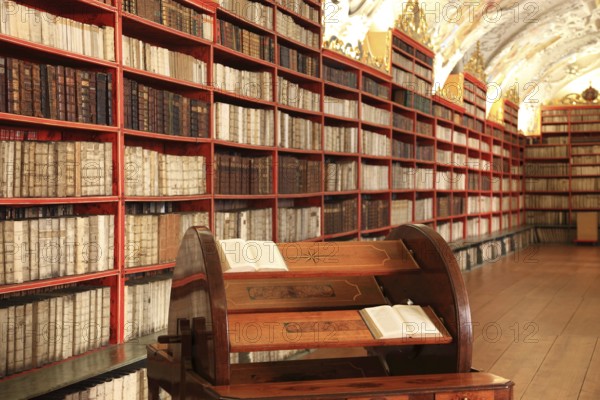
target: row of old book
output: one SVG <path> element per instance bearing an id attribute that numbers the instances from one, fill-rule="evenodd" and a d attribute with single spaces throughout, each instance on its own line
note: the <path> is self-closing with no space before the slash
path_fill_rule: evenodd
<path id="1" fill-rule="evenodd" d="M 414 108 L 426 114 L 431 114 L 432 104 L 431 98 L 427 95 L 421 95 L 412 92 L 413 88 L 406 89 L 398 89 L 393 91 L 392 97 L 392 101 L 403 106 L 410 107 Z M 477 126 L 479 132 L 484 127 L 481 123 Z M 474 128 L 474 126 L 467 126 L 470 128 Z M 467 121 L 463 119 L 463 124 Z M 475 124 L 474 120 L 471 125 Z"/>
<path id="2" fill-rule="evenodd" d="M 569 196 L 567 192 L 563 195 L 537 195 L 527 194 L 525 198 L 525 204 L 527 209 L 553 209 L 551 208 L 569 209 Z"/>
<path id="3" fill-rule="evenodd" d="M 321 191 L 321 160 L 314 160 L 298 158 L 293 156 L 280 154 L 278 160 L 278 192 L 281 194 L 315 193 Z"/>
<path id="4" fill-rule="evenodd" d="M 453 133 L 453 129 L 442 125 L 437 124 L 439 125 L 436 125 L 436 134 L 435 136 L 439 139 L 444 140 L 450 142 L 452 141 Z"/>
<path id="5" fill-rule="evenodd" d="M 56 119 L 66 121 L 108 125 L 112 125 L 112 74 L 81 69 L 67 66 L 32 62 L 10 57 L 0 56 L 0 111 L 27 116 Z"/>
<path id="6" fill-rule="evenodd" d="M 14 206 L 16 207 L 6 206 L 0 207 L 0 221 L 43 218 L 61 217 L 74 215 L 74 204 L 58 204 L 56 205 L 49 205 L 25 207 Z"/>
<path id="7" fill-rule="evenodd" d="M 417 145 L 415 151 L 415 157 L 417 160 L 428 161 L 434 161 L 434 147 L 433 145 L 429 145 L 426 143 L 421 142 L 417 142 Z"/>
<path id="8" fill-rule="evenodd" d="M 385 85 L 380 83 L 373 79 L 367 76 L 363 76 L 363 82 L 362 89 L 366 92 L 378 97 L 385 99 L 389 99 L 389 91 L 390 91 L 389 87 Z"/>
<path id="9" fill-rule="evenodd" d="M 320 49 L 321 45 L 320 32 L 314 32 L 296 23 L 291 15 L 284 13 L 277 9 L 276 20 L 276 32 L 293 40 L 304 44 L 314 49 Z"/>
<path id="10" fill-rule="evenodd" d="M 361 189 L 369 191 L 382 190 L 389 190 L 389 165 L 379 165 L 362 163 L 361 168 Z"/>
<path id="11" fill-rule="evenodd" d="M 246 240 L 250 239 L 257 240 L 272 240 L 272 231 L 273 225 L 272 208 L 267 208 L 251 209 L 246 208 L 242 209 L 220 210 L 215 211 L 214 236 L 219 239 L 225 239 L 240 238 Z"/>
<path id="12" fill-rule="evenodd" d="M 392 76 L 393 82 L 414 92 L 423 96 L 431 96 L 432 88 L 432 84 L 424 79 L 420 78 L 416 76 L 411 72 L 407 72 L 401 69 L 393 67 L 392 70 Z"/>
<path id="13" fill-rule="evenodd" d="M 303 1 L 299 2 L 294 0 L 277 0 L 277 4 L 278 4 L 285 8 L 314 22 L 318 23 L 320 22 L 319 15 L 319 9 L 314 7 Z"/>
<path id="14" fill-rule="evenodd" d="M 454 222 L 447 222 L 441 223 L 437 225 L 436 229 L 444 239 L 446 242 L 450 242 L 454 240 L 461 240 L 464 236 L 463 232 L 464 232 L 464 221 L 456 221 Z"/>
<path id="15" fill-rule="evenodd" d="M 547 146 L 543 147 L 527 147 L 525 150 L 525 158 L 564 158 L 568 157 L 568 146 Z"/>
<path id="16" fill-rule="evenodd" d="M 356 72 L 333 67 L 325 64 L 323 66 L 323 79 L 327 81 L 352 88 L 358 88 L 358 76 Z"/>
<path id="17" fill-rule="evenodd" d="M 317 112 L 320 110 L 321 94 L 304 88 L 298 84 L 290 81 L 279 75 L 277 78 L 278 89 L 278 99 L 279 103 L 285 105 L 296 108 Z"/>
<path id="18" fill-rule="evenodd" d="M 280 147 L 310 150 L 321 150 L 321 123 L 315 121 L 293 116 L 287 113 L 278 110 L 279 130 L 279 135 L 278 139 Z"/>
<path id="19" fill-rule="evenodd" d="M 209 127 L 209 104 L 201 100 L 190 98 L 165 90 L 157 89 L 126 78 L 123 80 L 125 128 L 135 130 L 173 135 L 193 137 L 208 137 Z"/>
<path id="20" fill-rule="evenodd" d="M 175 213 L 157 213 L 136 215 L 128 214 L 125 217 L 125 268 L 140 266 L 161 264 L 175 261 L 180 243 L 187 229 L 193 226 L 209 226 L 209 217 L 207 212 L 179 212 Z"/>
<path id="21" fill-rule="evenodd" d="M 324 104 L 323 113 L 345 118 L 354 119 L 358 118 L 358 101 L 351 99 L 345 99 L 332 96 L 325 95 L 324 100 Z"/>
<path id="22" fill-rule="evenodd" d="M 204 156 L 184 156 L 160 153 L 156 151 L 145 149 L 139 146 L 125 146 L 125 196 L 182 196 L 197 195 L 206 193 L 207 183 L 206 184 L 207 170 L 206 160 Z"/>
<path id="23" fill-rule="evenodd" d="M 412 132 L 414 125 L 414 120 L 410 117 L 408 117 L 402 114 L 394 112 L 392 116 L 392 124 L 394 127 L 405 131 Z"/>
<path id="24" fill-rule="evenodd" d="M 69 275 L 77 275 L 108 270 L 114 268 L 114 215 L 93 215 L 91 216 L 69 216 L 54 218 L 38 218 L 0 221 L 0 284 L 16 284 L 28 281 L 53 278 Z"/>
<path id="25" fill-rule="evenodd" d="M 273 27 L 273 8 L 269 6 L 256 1 L 246 0 L 218 0 L 218 4 L 225 9 L 242 18 L 271 30 Z"/>
<path id="26" fill-rule="evenodd" d="M 414 189 L 414 182 L 415 168 L 410 166 L 406 166 L 396 163 L 392 163 L 392 189 Z"/>
<path id="27" fill-rule="evenodd" d="M 294 357 L 307 354 L 307 350 L 301 349 L 303 350 L 280 350 L 264 351 L 248 352 L 230 353 L 230 363 L 235 364 L 262 362 L 269 362 L 280 361 L 288 359 L 293 359 Z"/>
<path id="28" fill-rule="evenodd" d="M 586 194 L 584 195 L 571 195 L 571 204 L 572 208 L 581 209 L 600 209 L 600 194 Z"/>
<path id="29" fill-rule="evenodd" d="M 269 109 L 251 108 L 220 102 L 214 102 L 215 134 L 216 139 L 231 141 L 236 143 L 240 143 L 254 145 L 273 146 L 274 142 L 274 111 Z"/>
<path id="30" fill-rule="evenodd" d="M 38 10 L 11 0 L 5 0 L 0 8 L 0 33 L 58 49 L 110 61 L 115 61 L 114 27 L 110 26 L 101 26 L 84 23 Z"/>
<path id="31" fill-rule="evenodd" d="M 0 197 L 69 197 L 92 196 L 112 196 L 113 171 L 112 143 L 108 142 L 38 141 L 0 141 L 0 179 L 2 183 L 0 187 Z"/>
<path id="32" fill-rule="evenodd" d="M 361 130 L 362 154 L 377 156 L 390 156 L 390 144 L 391 140 L 388 136 L 375 132 L 364 129 Z"/>
<path id="33" fill-rule="evenodd" d="M 465 212 L 464 208 L 465 198 L 456 196 L 454 198 L 450 198 L 450 196 L 440 196 L 436 198 L 437 206 L 437 217 L 440 218 L 448 217 L 452 215 L 463 215 Z"/>
<path id="34" fill-rule="evenodd" d="M 576 229 L 554 228 L 540 226 L 535 228 L 535 232 L 536 238 L 538 243 L 572 243 L 576 238 Z"/>
<path id="35" fill-rule="evenodd" d="M 405 142 L 401 140 L 395 139 L 392 142 L 392 157 L 403 158 L 413 158 L 413 150 L 415 146 L 410 142 Z"/>
<path id="36" fill-rule="evenodd" d="M 388 200 L 380 199 L 373 199 L 363 198 L 361 206 L 361 226 L 362 230 L 369 230 L 389 226 L 390 224 L 390 204 Z"/>
<path id="37" fill-rule="evenodd" d="M 529 163 L 525 165 L 525 177 L 540 177 L 547 176 L 551 177 L 558 176 L 569 176 L 569 164 L 565 163 Z"/>
<path id="38" fill-rule="evenodd" d="M 529 178 L 525 180 L 525 187 L 527 192 L 534 191 L 556 191 L 565 192 L 565 190 L 569 188 L 569 178 Z M 595 190 L 596 186 L 596 180 L 592 178 L 587 179 L 573 179 L 572 183 L 571 190 Z"/>
<path id="39" fill-rule="evenodd" d="M 319 58 L 301 52 L 295 49 L 280 44 L 278 45 L 279 53 L 279 65 L 310 76 L 319 77 Z"/>
<path id="40" fill-rule="evenodd" d="M 79 286 L 61 289 L 35 294 L 19 296 L 0 300 L 0 318 L 3 322 L 0 326 L 0 377 L 5 376 L 65 359 L 108 344 L 109 339 L 110 299 L 110 287 Z"/>
<path id="41" fill-rule="evenodd" d="M 574 155 L 579 155 L 600 154 L 600 145 L 591 145 L 587 146 L 573 146 L 571 149 L 571 154 Z"/>
<path id="42" fill-rule="evenodd" d="M 390 111 L 373 106 L 370 105 L 363 102 L 361 105 L 361 119 L 362 121 L 380 125 L 388 125 L 390 120 Z"/>
<path id="43" fill-rule="evenodd" d="M 271 102 L 273 99 L 273 76 L 271 72 L 267 71 L 252 71 L 235 68 L 215 62 L 213 65 L 213 87 L 242 96 L 255 98 Z"/>
<path id="44" fill-rule="evenodd" d="M 467 204 L 466 211 L 469 215 L 483 213 L 488 213 L 492 211 L 491 202 L 492 204 L 492 198 L 489 196 L 483 196 L 471 195 L 467 197 Z"/>
<path id="45" fill-rule="evenodd" d="M 211 41 L 213 37 L 213 16 L 201 13 L 174 0 L 123 0 L 121 3 L 123 11 L 137 15 L 143 18 L 192 35 L 206 39 Z"/>
<path id="46" fill-rule="evenodd" d="M 580 155 L 576 156 L 572 156 L 571 161 L 572 165 L 583 164 L 600 164 L 600 146 L 598 146 L 598 148 L 593 150 L 585 148 L 590 153 L 599 153 L 595 155 L 590 155 L 582 156 Z"/>
<path id="47" fill-rule="evenodd" d="M 357 189 L 357 178 L 358 164 L 356 160 L 335 159 L 331 159 L 326 163 L 325 180 L 325 191 L 328 192 L 352 191 Z"/>
<path id="48" fill-rule="evenodd" d="M 413 209 L 414 201 L 407 199 L 397 199 L 391 201 L 391 224 L 394 226 L 409 223 L 413 220 Z"/>
<path id="49" fill-rule="evenodd" d="M 215 179 L 214 186 L 215 194 L 257 195 L 272 194 L 273 190 L 272 184 L 273 180 L 272 165 L 272 156 L 248 156 L 237 153 L 215 153 Z"/>
<path id="50" fill-rule="evenodd" d="M 278 242 L 296 242 L 313 238 L 321 237 L 321 207 L 293 207 L 293 203 L 287 208 L 285 202 L 281 202 L 278 209 Z"/>
<path id="51" fill-rule="evenodd" d="M 264 60 L 270 62 L 274 62 L 275 58 L 275 52 L 274 41 L 272 37 L 259 34 L 253 32 L 236 25 L 230 22 L 222 20 L 218 20 L 218 25 L 216 41 L 219 44 L 252 57 Z"/>
<path id="52" fill-rule="evenodd" d="M 569 211 L 551 211 L 545 210 L 543 211 L 527 211 L 526 216 L 526 225 L 568 225 L 570 222 Z"/>
<path id="53" fill-rule="evenodd" d="M 79 400 L 84 399 L 107 400 L 148 400 L 149 396 L 148 391 L 147 372 L 146 368 L 139 368 L 139 366 L 128 366 L 128 367 L 108 372 L 67 387 L 44 395 L 44 399 L 51 400 Z M 160 388 L 158 400 L 170 400 L 171 396 Z"/>
<path id="54" fill-rule="evenodd" d="M 325 151 L 352 153 L 356 153 L 358 149 L 358 127 L 342 126 L 332 126 L 326 125 L 324 128 L 324 147 Z"/>
<path id="55" fill-rule="evenodd" d="M 476 119 L 466 114 L 465 113 L 462 117 L 462 125 L 472 130 L 474 130 L 478 132 L 483 132 L 484 130 L 484 125 L 482 121 L 483 120 Z M 485 108 L 485 101 L 483 105 Z"/>
<path id="56" fill-rule="evenodd" d="M 206 82 L 207 74 L 207 63 L 190 55 L 167 49 L 167 48 L 155 46 L 138 39 L 126 36 L 122 36 L 122 52 L 123 64 L 129 67 L 143 70 L 177 79 L 184 80 L 200 84 Z"/>
<path id="57" fill-rule="evenodd" d="M 600 175 L 600 165 L 597 165 L 593 166 L 574 166 L 571 168 L 571 172 L 572 176 L 580 176 L 585 175 L 596 176 Z"/>
<path id="58" fill-rule="evenodd" d="M 331 202 L 326 202 L 324 205 L 324 234 L 327 235 L 353 231 L 357 229 L 358 202 L 356 197 L 339 201 Z"/>
<path id="59" fill-rule="evenodd" d="M 485 119 L 485 111 L 481 108 L 481 105 L 485 105 L 485 103 L 486 102 L 482 103 L 478 100 L 479 102 L 479 106 L 465 102 L 464 101 L 465 112 L 466 112 L 480 119 Z M 467 100 L 466 97 L 465 100 Z"/>
<path id="60" fill-rule="evenodd" d="M 418 120 L 416 122 L 416 132 L 419 134 L 429 136 L 433 136 L 433 126 L 431 123 Z"/>
<path id="61" fill-rule="evenodd" d="M 415 216 L 414 221 L 427 221 L 433 219 L 433 197 L 427 197 L 425 198 L 417 198 L 415 202 Z"/>
<path id="62" fill-rule="evenodd" d="M 128 280 L 125 285 L 124 308 L 125 318 L 124 333 L 126 341 L 130 341 L 143 336 L 165 329 L 168 325 L 168 321 L 171 287 L 171 279 L 168 275 L 161 275 L 149 276 L 138 279 Z"/>

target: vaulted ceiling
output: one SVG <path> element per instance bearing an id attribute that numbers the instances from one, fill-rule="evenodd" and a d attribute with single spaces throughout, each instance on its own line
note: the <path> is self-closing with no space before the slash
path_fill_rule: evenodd
<path id="1" fill-rule="evenodd" d="M 417 0 L 429 25 L 432 49 L 436 52 L 435 81 L 442 85 L 453 70 L 461 70 L 479 41 L 485 62 L 488 85 L 496 85 L 504 91 L 517 84 L 521 101 L 520 128 L 526 132 L 535 130 L 535 111 L 540 105 L 562 97 L 570 93 L 580 93 L 591 83 L 597 83 L 600 76 L 600 0 L 489 0 L 485 1 L 467 0 Z M 406 1 L 390 0 L 326 0 L 324 7 L 325 37 L 334 34 L 351 43 L 361 40 L 367 30 L 388 30 L 402 12 Z"/>

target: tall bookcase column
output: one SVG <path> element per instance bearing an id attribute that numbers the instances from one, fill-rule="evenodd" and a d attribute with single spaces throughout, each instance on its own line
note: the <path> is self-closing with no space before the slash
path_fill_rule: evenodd
<path id="1" fill-rule="evenodd" d="M 600 107 L 583 103 L 569 106 L 543 106 L 541 116 L 541 136 L 530 139 L 525 149 L 528 160 L 535 157 L 538 161 L 534 166 L 527 164 L 527 218 L 529 223 L 534 222 L 541 225 L 564 227 L 575 224 L 577 213 L 587 211 L 600 211 L 600 198 L 598 194 L 600 169 L 599 165 L 600 137 L 598 133 L 600 126 Z M 559 240 L 572 238 L 572 232 L 566 231 L 566 235 L 560 236 L 556 232 L 544 239 Z M 535 211 L 540 202 L 549 209 L 547 215 L 541 215 Z M 565 185 L 570 187 L 566 195 L 564 189 Z M 533 187 L 538 190 L 532 192 Z M 537 187 L 542 185 L 543 189 Z"/>
<path id="2" fill-rule="evenodd" d="M 276 100 L 278 136 L 277 161 L 277 197 L 275 213 L 275 240 L 288 242 L 304 240 L 322 240 L 324 212 L 323 206 L 324 176 L 324 160 L 322 144 L 323 111 L 324 103 L 321 52 L 322 33 L 320 5 L 311 1 L 290 2 L 283 1 L 275 3 L 275 35 L 277 74 L 277 96 Z"/>
<path id="3" fill-rule="evenodd" d="M 323 115 L 324 195 L 324 236 L 326 240 L 341 239 L 358 239 L 360 230 L 359 176 L 359 107 L 360 95 L 359 90 L 360 66 L 346 57 L 328 50 L 323 50 L 322 58 L 324 87 L 323 104 Z"/>
<path id="4" fill-rule="evenodd" d="M 413 175 L 407 178 L 413 181 L 411 185 L 406 188 L 413 189 L 413 221 L 428 224 L 435 228 L 436 195 L 435 190 L 435 156 L 434 120 L 432 116 L 433 51 L 407 35 L 397 27 L 392 30 L 391 73 L 392 77 L 393 125 L 393 135 L 396 146 L 403 150 L 402 158 L 394 161 L 392 181 L 394 189 L 404 189 L 404 185 L 402 175 L 407 173 Z M 408 200 L 408 196 L 405 192 L 394 193 L 394 201 Z"/>
<path id="5" fill-rule="evenodd" d="M 122 256 L 120 265 L 123 282 L 119 284 L 121 296 L 119 303 L 121 315 L 119 343 L 130 340 L 143 333 L 144 329 L 133 318 L 131 303 L 137 286 L 154 275 L 163 276 L 173 267 L 176 250 L 183 232 L 191 225 L 209 225 L 213 208 L 212 201 L 213 174 L 210 168 L 213 158 L 210 111 L 212 102 L 211 77 L 212 71 L 215 4 L 181 0 L 162 0 L 158 2 L 138 1 L 119 1 L 119 10 L 121 25 L 119 66 L 122 70 L 120 87 L 122 144 L 121 166 L 123 173 L 121 200 L 122 204 Z"/>
<path id="6" fill-rule="evenodd" d="M 518 125 L 519 99 L 515 91 L 510 90 L 507 95 L 507 98 L 503 99 L 505 136 L 504 134 L 505 148 L 510 151 L 510 177 L 511 181 L 510 196 L 511 200 L 510 209 L 510 227 L 515 228 L 525 223 L 525 191 L 524 168 L 524 149 L 525 139 L 523 135 L 518 132 Z"/>
<path id="7" fill-rule="evenodd" d="M 570 178 L 571 174 L 569 130 L 569 116 L 567 108 L 546 109 L 542 110 L 542 132 L 540 137 L 530 139 L 531 144 L 525 147 L 526 205 L 528 216 L 527 220 L 528 224 L 544 225 L 549 224 L 571 224 Z M 569 188 L 565 192 L 565 187 Z"/>
<path id="8" fill-rule="evenodd" d="M 270 240 L 276 237 L 276 196 L 278 173 L 275 143 L 276 117 L 275 103 L 277 99 L 276 68 L 275 7 L 273 3 L 264 1 L 247 2 L 223 1 L 216 11 L 216 29 L 212 75 L 214 102 L 214 124 L 213 128 L 214 150 L 213 164 L 215 173 L 214 190 L 214 232 L 218 238 L 242 237 L 246 239 L 251 237 Z"/>
<path id="9" fill-rule="evenodd" d="M 2 149 L 2 191 L 0 202 L 2 209 L 2 274 L 0 292 L 3 298 L 2 320 L 19 327 L 9 347 L 5 330 L 1 354 L 0 376 L 19 372 L 91 350 L 118 340 L 120 274 L 119 265 L 121 234 L 119 223 L 121 214 L 119 197 L 122 175 L 119 169 L 121 136 L 116 87 L 119 81 L 119 17 L 114 7 L 98 2 L 70 1 L 59 4 L 36 1 L 21 1 L 4 10 L 0 27 L 0 145 Z M 63 309 L 73 312 L 73 304 L 84 297 L 107 311 L 93 316 L 100 327 L 96 332 L 83 328 L 82 314 L 62 313 Z M 54 310 L 60 310 L 60 318 L 33 326 L 33 313 L 42 303 Z M 56 339 L 60 333 L 63 341 L 55 340 L 51 356 L 40 339 L 36 342 L 37 356 L 33 355 L 33 337 L 42 337 L 41 325 Z M 76 283 L 90 288 L 72 289 Z M 59 17 L 62 24 L 55 23 Z"/>
<path id="10" fill-rule="evenodd" d="M 359 114 L 359 162 L 360 166 L 358 175 L 361 193 L 360 206 L 361 234 L 379 236 L 388 232 L 391 225 L 391 127 L 392 121 L 391 84 L 387 75 L 363 66 L 359 78 L 360 95 Z"/>
<path id="11" fill-rule="evenodd" d="M 118 211 L 116 218 L 115 253 L 116 267 L 119 273 L 115 278 L 108 278 L 114 281 L 112 285 L 113 289 L 111 296 L 111 343 L 120 343 L 124 342 L 125 326 L 125 276 L 124 262 L 125 258 L 125 152 L 124 122 L 125 118 L 123 79 L 123 47 L 121 38 L 123 34 L 122 0 L 115 0 L 116 12 L 117 17 L 115 23 L 115 56 L 117 64 L 117 73 L 115 78 L 116 88 L 113 108 L 116 112 L 116 124 L 119 128 L 116 150 L 115 165 L 118 172 L 117 187 L 117 194 L 119 198 Z"/>

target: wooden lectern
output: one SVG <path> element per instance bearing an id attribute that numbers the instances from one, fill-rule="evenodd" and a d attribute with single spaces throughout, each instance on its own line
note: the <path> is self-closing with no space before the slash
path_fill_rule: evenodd
<path id="1" fill-rule="evenodd" d="M 176 399 L 317 399 L 388 400 L 511 400 L 513 382 L 495 375 L 471 371 L 472 333 L 468 298 L 459 268 L 450 247 L 434 230 L 421 225 L 405 225 L 393 230 L 384 242 L 306 242 L 277 244 L 290 271 L 229 273 L 223 274 L 215 240 L 207 228 L 191 227 L 184 236 L 178 253 L 171 294 L 168 335 L 148 347 L 147 367 L 151 398 L 157 399 L 160 386 Z M 357 311 L 368 306 L 405 303 L 409 300 L 423 307 L 442 333 L 441 337 L 416 337 L 396 339 L 375 339 Z M 230 364 L 230 353 L 290 349 L 324 349 L 335 349 L 328 351 L 316 350 L 335 357 L 329 358 Z M 348 348 L 364 348 L 363 356 L 343 357 Z"/>

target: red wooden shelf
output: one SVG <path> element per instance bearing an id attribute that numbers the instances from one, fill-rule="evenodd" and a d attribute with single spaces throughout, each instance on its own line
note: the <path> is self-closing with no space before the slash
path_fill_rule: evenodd
<path id="1" fill-rule="evenodd" d="M 128 267 L 124 268 L 125 275 L 129 275 L 139 273 L 155 271 L 159 271 L 175 267 L 176 263 L 174 261 L 172 262 L 155 265 L 142 266 L 134 267 Z"/>
<path id="2" fill-rule="evenodd" d="M 71 275 L 42 280 L 30 281 L 16 284 L 0 285 L 0 294 L 6 294 L 35 289 L 45 288 L 55 286 L 87 281 L 105 278 L 115 276 L 119 274 L 118 270 L 113 269 L 105 271 L 97 272 L 83 275 Z"/>
<path id="3" fill-rule="evenodd" d="M 178 46 L 210 46 L 212 41 L 180 31 L 175 29 L 140 17 L 126 12 L 122 12 L 123 34 L 133 36 L 146 38 L 159 42 L 163 42 L 168 39 L 176 41 Z"/>
<path id="4" fill-rule="evenodd" d="M 117 127 L 104 125 L 93 124 L 65 121 L 41 118 L 8 113 L 4 113 L 0 112 L 0 123 L 4 124 L 8 123 L 11 125 L 27 126 L 43 128 L 45 127 L 50 128 L 64 129 L 86 131 L 95 132 L 116 133 L 120 130 Z"/>
<path id="5" fill-rule="evenodd" d="M 44 198 L 0 198 L 0 205 L 41 205 L 64 204 L 76 204 L 99 203 L 109 203 L 116 202 L 120 199 L 116 196 L 90 196 L 88 197 L 78 197 Z"/>
<path id="6" fill-rule="evenodd" d="M 197 195 L 175 196 L 127 196 L 123 198 L 127 202 L 172 202 L 193 201 L 210 199 L 212 195 L 208 194 L 201 195 Z"/>
<path id="7" fill-rule="evenodd" d="M 131 75 L 134 77 L 140 77 L 146 80 L 157 81 L 163 84 L 167 84 L 178 87 L 183 90 L 204 90 L 208 91 L 210 87 L 202 84 L 176 78 L 169 77 L 169 76 L 146 71 L 126 66 L 122 66 L 123 70 L 126 74 Z"/>
<path id="8" fill-rule="evenodd" d="M 148 138 L 169 141 L 181 142 L 200 143 L 207 143 L 211 141 L 207 138 L 187 137 L 186 136 L 170 135 L 161 133 L 147 132 L 128 129 L 124 129 L 123 131 L 126 136 L 130 136 Z"/>
<path id="9" fill-rule="evenodd" d="M 93 67 L 100 67 L 110 69 L 117 69 L 117 64 L 113 61 L 109 61 L 80 54 L 41 44 L 28 41 L 4 34 L 0 34 L 0 42 L 3 48 L 12 45 L 15 49 L 20 48 L 27 51 L 29 58 L 33 55 L 38 56 L 38 58 L 46 59 L 52 63 L 57 62 L 65 63 L 71 65 Z"/>

